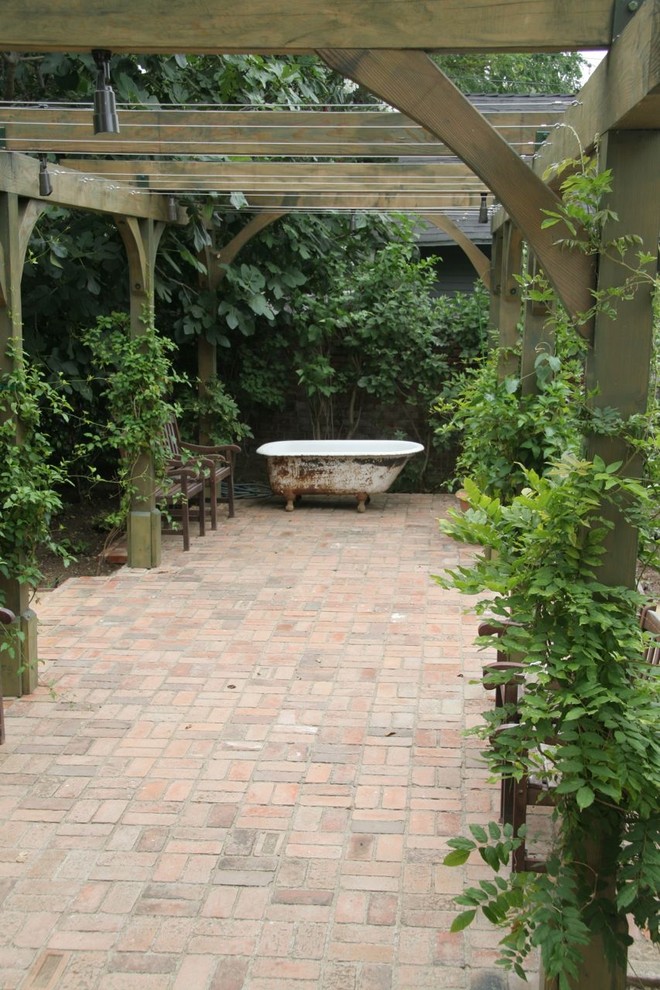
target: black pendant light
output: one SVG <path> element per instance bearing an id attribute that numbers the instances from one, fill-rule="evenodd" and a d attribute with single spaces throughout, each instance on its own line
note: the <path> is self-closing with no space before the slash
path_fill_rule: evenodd
<path id="1" fill-rule="evenodd" d="M 43 197 L 47 197 L 51 195 L 53 190 L 50 174 L 48 173 L 47 166 L 47 154 L 39 154 L 39 195 Z"/>
<path id="2" fill-rule="evenodd" d="M 116 110 L 115 95 L 112 89 L 110 78 L 110 65 L 111 51 L 103 49 L 94 49 L 92 54 L 98 70 L 97 81 L 97 87 L 94 94 L 93 130 L 95 134 L 104 133 L 118 133 L 120 129 Z"/>

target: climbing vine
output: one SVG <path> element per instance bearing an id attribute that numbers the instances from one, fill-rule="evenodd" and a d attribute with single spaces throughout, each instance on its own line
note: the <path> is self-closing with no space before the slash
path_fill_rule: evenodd
<path id="1" fill-rule="evenodd" d="M 469 826 L 470 836 L 452 838 L 446 865 L 459 866 L 475 853 L 492 869 L 494 876 L 466 889 L 456 900 L 463 910 L 454 921 L 455 932 L 471 924 L 479 912 L 504 931 L 498 962 L 525 979 L 524 965 L 531 951 L 539 948 L 545 975 L 567 990 L 580 978 L 583 949 L 597 936 L 613 967 L 624 965 L 629 938 L 626 915 L 660 941 L 658 898 L 660 884 L 660 744 L 658 740 L 658 676 L 643 660 L 644 642 L 638 615 L 645 598 L 632 588 L 603 583 L 599 570 L 614 517 L 650 531 L 657 511 L 657 396 L 652 393 L 648 413 L 623 420 L 617 410 L 600 407 L 586 391 L 578 352 L 565 359 L 561 351 L 548 353 L 530 410 L 513 382 L 497 380 L 495 361 L 469 381 L 463 399 L 476 398 L 475 406 L 464 405 L 456 425 L 472 430 L 462 464 L 473 475 L 462 479 L 470 509 L 441 523 L 442 529 L 458 540 L 485 548 L 472 562 L 438 577 L 439 584 L 481 597 L 476 612 L 489 614 L 497 634 L 479 639 L 517 665 L 517 678 L 525 686 L 514 703 L 490 709 L 474 732 L 484 745 L 483 758 L 494 776 L 511 781 L 541 773 L 554 792 L 554 833 L 546 850 L 544 870 L 506 874 L 504 868 L 527 834 L 496 823 Z M 652 288 L 654 261 L 633 234 L 606 240 L 608 225 L 617 216 L 602 204 L 614 181 L 591 160 L 559 165 L 564 175 L 562 206 L 543 221 L 567 247 L 617 258 L 623 271 L 619 284 L 594 293 L 593 308 L 580 319 L 616 317 L 620 300 L 630 299 L 640 287 Z M 561 347 L 570 322 L 541 274 L 522 281 L 528 298 L 549 306 L 549 323 Z M 623 439 L 626 458 L 608 465 L 599 457 L 586 458 L 587 436 L 601 433 Z M 489 448 L 494 435 L 509 442 L 508 456 L 517 458 L 507 471 Z M 512 679 L 505 666 L 485 676 L 490 687 Z M 548 404 L 548 383 L 555 381 L 566 391 L 555 394 L 556 418 Z M 629 477 L 635 461 L 646 461 L 643 477 Z M 535 459 L 525 439 L 542 438 Z M 483 444 L 473 427 L 481 420 Z M 486 382 L 489 391 L 480 395 L 476 385 Z"/>
<path id="2" fill-rule="evenodd" d="M 107 417 L 102 421 L 86 423 L 85 439 L 76 452 L 80 458 L 99 450 L 114 450 L 117 455 L 117 479 L 120 490 L 119 509 L 107 520 L 110 524 L 120 527 L 124 525 L 132 502 L 138 493 L 139 471 L 150 462 L 153 467 L 153 482 L 157 487 L 163 480 L 169 455 L 164 439 L 164 427 L 176 410 L 171 400 L 173 387 L 185 380 L 173 369 L 171 359 L 175 346 L 171 341 L 158 335 L 152 323 L 146 320 L 142 332 L 134 337 L 131 332 L 129 315 L 122 313 L 114 313 L 109 316 L 100 317 L 92 327 L 83 332 L 82 341 L 91 351 L 91 363 L 105 402 Z"/>
<path id="3" fill-rule="evenodd" d="M 508 930 L 501 944 L 500 963 L 522 975 L 524 960 L 533 948 L 540 947 L 546 975 L 559 978 L 561 989 L 576 972 L 580 950 L 589 931 L 602 932 L 607 950 L 619 955 L 628 941 L 622 915 L 628 911 L 659 940 L 657 894 L 660 878 L 657 844 L 660 840 L 660 746 L 657 739 L 658 681 L 641 662 L 643 643 L 637 614 L 644 597 L 629 588 L 605 585 L 596 577 L 607 533 L 613 526 L 601 513 L 603 503 L 643 507 L 651 501 L 646 486 L 618 475 L 619 464 L 582 461 L 567 453 L 543 478 L 528 470 L 523 491 L 506 505 L 465 481 L 472 508 L 442 526 L 454 538 L 489 549 L 469 567 L 462 567 L 437 580 L 471 595 L 487 592 L 476 611 L 489 613 L 502 634 L 480 639 L 524 666 L 525 689 L 516 708 L 507 705 L 487 711 L 475 733 L 486 745 L 483 755 L 493 774 L 514 779 L 538 772 L 539 753 L 543 752 L 544 770 L 556 785 L 556 835 L 545 873 L 498 876 L 515 846 L 515 837 L 492 822 L 487 834 L 478 826 L 471 827 L 472 837 L 452 839 L 448 865 L 461 865 L 476 848 L 497 875 L 494 883 L 487 881 L 465 891 L 456 901 L 468 909 L 455 922 L 454 931 L 470 923 L 480 908 L 490 921 Z M 600 835 L 609 855 L 597 870 L 587 868 L 589 840 Z M 488 676 L 491 684 L 512 676 L 505 672 Z"/>
<path id="4" fill-rule="evenodd" d="M 42 427 L 44 410 L 66 422 L 70 412 L 61 378 L 49 383 L 36 366 L 29 363 L 27 356 L 10 346 L 8 355 L 12 370 L 0 374 L 0 546 L 0 576 L 35 588 L 42 576 L 38 564 L 38 551 L 45 547 L 66 560 L 70 559 L 68 550 L 53 537 L 51 530 L 51 518 L 61 507 L 61 489 L 67 482 L 67 464 L 54 462 L 52 446 Z"/>

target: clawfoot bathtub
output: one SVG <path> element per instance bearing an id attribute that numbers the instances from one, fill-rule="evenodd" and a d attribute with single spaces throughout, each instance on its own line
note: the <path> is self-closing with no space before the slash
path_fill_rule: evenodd
<path id="1" fill-rule="evenodd" d="M 286 511 L 293 511 L 295 500 L 305 494 L 352 495 L 356 498 L 358 511 L 363 512 L 370 495 L 387 491 L 410 457 L 424 450 L 422 445 L 414 442 L 393 440 L 333 440 L 307 441 L 284 441 L 267 443 L 259 447 L 257 453 L 266 456 L 269 482 L 273 492 L 286 498 Z"/>

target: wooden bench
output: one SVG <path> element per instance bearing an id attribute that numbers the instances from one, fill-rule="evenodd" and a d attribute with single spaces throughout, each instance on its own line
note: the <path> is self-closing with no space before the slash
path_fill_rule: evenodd
<path id="1" fill-rule="evenodd" d="M 165 474 L 169 483 L 156 491 L 156 504 L 165 504 L 172 515 L 180 518 L 181 529 L 185 551 L 190 549 L 190 503 L 197 506 L 200 537 L 205 534 L 205 510 L 207 485 L 209 494 L 211 530 L 217 530 L 217 505 L 221 490 L 221 483 L 225 479 L 227 488 L 228 516 L 234 517 L 234 473 L 235 455 L 240 452 L 240 447 L 232 444 L 222 445 L 198 445 L 182 441 L 176 420 L 172 419 L 165 425 L 164 440 L 170 457 Z"/>
<path id="2" fill-rule="evenodd" d="M 510 824 L 516 837 L 521 826 L 527 824 L 527 807 L 554 806 L 555 800 L 552 770 L 549 765 L 547 774 L 543 772 L 543 752 L 538 752 L 539 773 L 534 775 L 524 775 L 517 779 L 513 777 L 501 777 L 500 820 L 505 824 Z M 526 665 L 509 659 L 503 651 L 498 650 L 496 662 L 485 665 L 483 683 L 486 688 L 495 692 L 495 707 L 509 706 L 508 722 L 500 726 L 500 731 L 506 731 L 521 719 L 515 710 L 525 686 Z M 643 656 L 643 661 L 653 666 L 660 666 L 660 615 L 650 604 L 640 610 L 640 627 L 649 637 Z M 541 860 L 528 856 L 524 839 L 520 846 L 513 852 L 511 864 L 512 872 L 545 871 L 545 865 Z M 479 625 L 478 634 L 484 636 L 501 635 L 514 624 L 509 622 L 495 624 L 486 622 Z M 499 675 L 503 673 L 510 675 L 502 679 Z M 548 739 L 548 746 L 552 746 L 553 741 Z"/>
<path id="3" fill-rule="evenodd" d="M 5 743 L 5 731 L 4 706 L 1 679 L 0 680 L 0 744 Z M 15 614 L 9 609 L 0 606 L 0 625 L 8 625 L 15 621 Z"/>

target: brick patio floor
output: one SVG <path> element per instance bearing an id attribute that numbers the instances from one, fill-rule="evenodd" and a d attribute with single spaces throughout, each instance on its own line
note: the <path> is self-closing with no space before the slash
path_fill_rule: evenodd
<path id="1" fill-rule="evenodd" d="M 377 495 L 364 515 L 345 503 L 309 499 L 289 515 L 277 500 L 239 502 L 236 515 L 183 553 L 179 537 L 164 538 L 164 565 L 152 571 L 120 570 L 111 577 L 72 579 L 37 600 L 42 684 L 34 695 L 7 703 L 7 742 L 0 752 L 0 990 L 440 990 L 500 990 L 524 985 L 493 969 L 496 934 L 485 925 L 451 936 L 452 898 L 480 867 L 443 868 L 446 840 L 471 822 L 497 816 L 498 788 L 488 783 L 473 741 L 462 736 L 485 702 L 477 677 L 484 657 L 472 646 L 477 624 L 465 600 L 438 587 L 429 577 L 470 554 L 438 532 L 437 520 L 453 502 L 446 496 Z"/>

